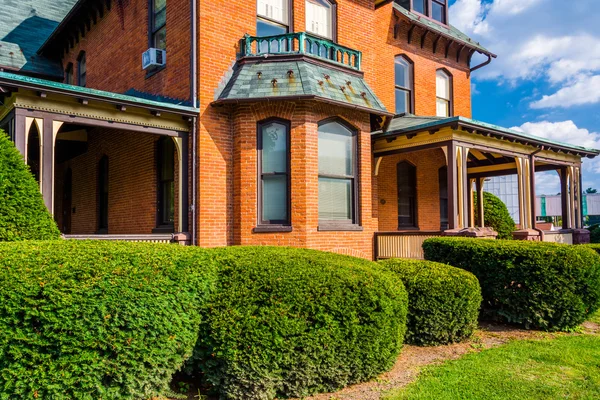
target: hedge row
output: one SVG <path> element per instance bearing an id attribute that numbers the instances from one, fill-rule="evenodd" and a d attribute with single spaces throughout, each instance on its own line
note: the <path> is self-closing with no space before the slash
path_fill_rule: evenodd
<path id="1" fill-rule="evenodd" d="M 585 246 L 572 246 L 549 243 L 519 241 L 485 240 L 458 238 L 437 238 L 428 240 L 423 245 L 426 259 L 444 263 L 472 272 L 479 280 L 482 288 L 484 317 L 490 317 L 511 323 L 521 324 L 528 328 L 538 328 L 548 330 L 566 330 L 575 328 L 600 307 L 600 258 L 590 249 Z"/>
<path id="2" fill-rule="evenodd" d="M 482 300 L 480 286 L 476 277 L 467 271 L 446 265 L 432 262 L 423 261 L 394 259 L 381 262 L 381 265 L 397 274 L 403 282 L 408 294 L 409 303 L 407 325 L 406 343 L 421 345 L 433 345 L 454 343 L 470 338 L 477 326 L 480 305 Z"/>
<path id="3" fill-rule="evenodd" d="M 205 251 L 164 245 L 147 245 L 131 243 L 81 242 L 56 241 L 51 242 L 0 243 L 0 399 L 146 399 L 167 393 L 171 377 L 192 354 L 197 339 L 201 307 L 215 281 L 216 269 L 212 267 Z"/>

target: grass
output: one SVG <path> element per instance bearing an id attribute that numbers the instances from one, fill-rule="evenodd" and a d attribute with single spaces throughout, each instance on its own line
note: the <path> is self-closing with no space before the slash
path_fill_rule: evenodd
<path id="1" fill-rule="evenodd" d="M 515 341 L 503 346 L 467 355 L 459 359 L 425 369 L 417 381 L 398 391 L 389 394 L 386 400 L 421 399 L 443 400 L 448 399 L 490 400 L 499 399 L 522 400 L 567 399 L 600 399 L 600 335 L 568 335 L 549 340 Z M 600 324 L 600 312 L 590 320 Z"/>

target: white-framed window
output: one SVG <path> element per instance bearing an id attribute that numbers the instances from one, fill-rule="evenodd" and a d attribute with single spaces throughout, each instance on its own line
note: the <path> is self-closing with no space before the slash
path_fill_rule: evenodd
<path id="1" fill-rule="evenodd" d="M 436 73 L 436 108 L 437 112 L 436 115 L 440 117 L 450 117 L 452 114 L 452 79 L 450 75 L 443 70 L 438 70 Z"/>
<path id="2" fill-rule="evenodd" d="M 413 64 L 408 59 L 403 56 L 397 56 L 395 59 L 395 105 L 396 103 L 395 112 L 397 114 L 408 113 L 412 113 L 413 83 Z"/>
<path id="3" fill-rule="evenodd" d="M 313 34 L 329 39 L 333 40 L 334 24 L 334 4 L 326 0 L 306 0 L 306 31 Z"/>
<path id="4" fill-rule="evenodd" d="M 257 36 L 261 37 L 278 35 L 288 33 L 289 31 L 289 0 L 257 0 Z"/>

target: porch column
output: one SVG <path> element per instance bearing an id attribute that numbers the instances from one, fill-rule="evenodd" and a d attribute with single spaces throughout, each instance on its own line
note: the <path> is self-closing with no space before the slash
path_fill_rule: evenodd
<path id="1" fill-rule="evenodd" d="M 469 197 L 468 195 L 469 205 L 469 227 L 474 228 L 475 228 L 476 224 L 476 213 L 474 205 L 474 193 L 473 186 L 476 180 L 477 179 L 468 179 L 468 185 L 469 183 L 468 189 Z"/>
<path id="2" fill-rule="evenodd" d="M 561 188 L 561 205 L 562 229 L 569 229 L 570 224 L 569 217 L 569 203 L 568 184 L 567 167 L 561 167 L 559 171 L 560 180 Z"/>
<path id="3" fill-rule="evenodd" d="M 178 159 L 178 171 L 179 175 L 178 194 L 179 192 L 178 201 L 178 225 L 176 230 L 179 232 L 188 233 L 189 217 L 189 199 L 188 195 L 189 179 L 188 156 L 189 156 L 188 139 L 187 134 L 186 136 L 173 138 L 176 144 Z"/>
<path id="4" fill-rule="evenodd" d="M 478 216 L 477 221 L 478 219 L 478 224 L 481 228 L 485 227 L 484 207 L 483 198 L 483 190 L 485 178 L 478 178 L 476 181 L 476 188 L 478 199 L 478 211 L 477 209 Z"/>
<path id="5" fill-rule="evenodd" d="M 448 177 L 447 181 L 448 185 L 448 229 L 453 230 L 458 228 L 458 187 L 457 189 L 458 182 L 458 178 L 457 174 L 458 170 L 457 159 L 457 145 L 453 142 L 447 146 L 447 171 Z"/>
<path id="6" fill-rule="evenodd" d="M 43 126 L 40 130 L 41 154 L 41 172 L 40 170 L 41 189 L 45 204 L 52 215 L 54 215 L 54 175 L 55 153 L 55 142 L 60 128 L 63 124 L 62 122 L 54 121 L 48 117 L 43 120 Z"/>
<path id="7" fill-rule="evenodd" d="M 532 213 L 531 206 L 531 180 L 529 166 L 529 159 L 527 158 L 515 157 L 517 167 L 518 177 L 519 206 L 521 230 L 526 230 L 531 228 L 531 217 Z"/>
<path id="8" fill-rule="evenodd" d="M 26 130 L 26 117 L 17 111 L 15 114 L 15 125 L 14 129 L 15 129 L 14 135 L 15 139 L 15 145 L 16 147 L 22 155 L 26 161 L 26 137 L 28 133 Z"/>
<path id="9" fill-rule="evenodd" d="M 467 174 L 467 157 L 470 149 L 462 146 L 457 146 L 458 182 L 457 202 L 458 204 L 458 228 L 467 228 L 469 225 L 469 180 Z"/>
<path id="10" fill-rule="evenodd" d="M 576 215 L 576 211 L 575 207 L 576 203 L 576 194 L 575 196 L 576 186 L 574 168 L 570 166 L 567 173 L 568 177 L 569 187 L 569 213 L 570 223 L 569 228 L 571 229 L 575 228 L 577 224 Z"/>
<path id="11" fill-rule="evenodd" d="M 531 228 L 536 230 L 537 226 L 537 214 L 536 205 L 535 174 L 535 155 L 531 155 L 529 162 L 530 187 L 530 196 L 531 218 Z"/>

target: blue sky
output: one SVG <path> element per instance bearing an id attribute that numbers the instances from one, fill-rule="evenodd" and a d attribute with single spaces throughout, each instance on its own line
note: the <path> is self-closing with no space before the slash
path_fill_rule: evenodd
<path id="1" fill-rule="evenodd" d="M 600 0 L 450 0 L 450 22 L 499 56 L 490 65 L 473 73 L 473 114 L 474 118 L 556 140 L 600 149 Z M 554 194 L 560 191 L 558 178 L 555 173 L 537 173 L 537 194 Z M 584 161 L 584 186 L 600 189 L 600 159 Z"/>

